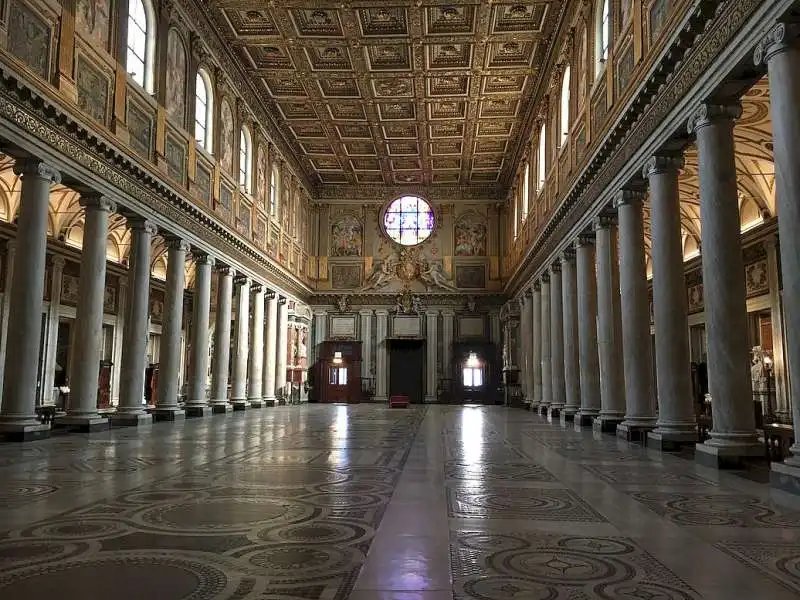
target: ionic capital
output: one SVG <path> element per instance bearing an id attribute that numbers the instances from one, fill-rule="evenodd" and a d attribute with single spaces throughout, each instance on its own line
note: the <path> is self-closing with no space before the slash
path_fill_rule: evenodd
<path id="1" fill-rule="evenodd" d="M 539 281 L 535 281 L 532 286 L 532 289 L 534 294 L 539 293 L 541 293 L 541 284 Z"/>
<path id="2" fill-rule="evenodd" d="M 568 262 L 573 263 L 576 259 L 576 255 L 575 250 L 572 246 L 568 247 L 562 252 L 561 259 L 564 262 Z"/>
<path id="3" fill-rule="evenodd" d="M 24 178 L 29 176 L 48 180 L 52 184 L 57 184 L 61 182 L 61 173 L 55 167 L 36 158 L 28 158 L 24 159 L 20 159 L 16 161 L 13 169 L 15 174 Z"/>
<path id="4" fill-rule="evenodd" d="M 282 306 L 287 304 L 288 300 L 287 297 L 283 296 L 279 296 L 278 303 L 278 304 Z"/>
<path id="5" fill-rule="evenodd" d="M 215 263 L 215 259 L 204 251 L 197 249 L 193 249 L 192 253 L 195 265 L 207 265 L 213 267 Z"/>
<path id="6" fill-rule="evenodd" d="M 216 265 L 216 270 L 219 275 L 225 277 L 233 277 L 235 274 L 235 269 L 229 265 L 221 264 Z"/>
<path id="7" fill-rule="evenodd" d="M 271 300 L 275 299 L 276 295 L 276 291 L 269 289 L 268 288 L 265 292 L 265 297 L 267 300 Z"/>
<path id="8" fill-rule="evenodd" d="M 54 255 L 51 259 L 51 263 L 55 270 L 63 270 L 66 261 L 64 256 L 59 255 Z"/>
<path id="9" fill-rule="evenodd" d="M 654 175 L 669 173 L 676 173 L 685 167 L 685 161 L 682 155 L 659 154 L 651 156 L 645 163 L 642 170 L 642 174 L 644 178 L 648 178 Z"/>
<path id="10" fill-rule="evenodd" d="M 641 208 L 643 205 L 646 195 L 643 191 L 631 189 L 620 189 L 615 195 L 613 204 L 615 208 L 628 205 Z"/>
<path id="11" fill-rule="evenodd" d="M 593 231 L 597 231 L 612 228 L 616 223 L 616 219 L 615 215 L 607 214 L 601 214 L 594 218 L 592 223 Z"/>
<path id="12" fill-rule="evenodd" d="M 553 273 L 560 273 L 561 271 L 561 263 L 560 259 L 555 259 L 555 261 L 551 264 L 550 268 L 550 272 Z"/>
<path id="13" fill-rule="evenodd" d="M 738 101 L 725 104 L 720 104 L 702 103 L 696 108 L 689 118 L 687 125 L 687 130 L 691 135 L 700 129 L 714 123 L 727 120 L 732 121 L 740 118 L 742 111 L 741 105 Z"/>
<path id="14" fill-rule="evenodd" d="M 82 194 L 79 199 L 79 203 L 84 209 L 86 211 L 90 210 L 101 211 L 112 213 L 116 211 L 116 203 L 102 194 L 88 193 L 90 194 Z"/>
<path id="15" fill-rule="evenodd" d="M 250 288 L 252 293 L 257 294 L 261 293 L 263 291 L 264 287 L 260 282 L 253 281 L 251 284 Z"/>
<path id="16" fill-rule="evenodd" d="M 595 242 L 595 238 L 593 233 L 583 233 L 578 236 L 576 243 L 576 247 L 578 248 L 582 247 L 593 246 Z"/>
<path id="17" fill-rule="evenodd" d="M 773 57 L 786 51 L 796 45 L 800 36 L 800 25 L 793 23 L 783 23 L 781 22 L 774 25 L 770 30 L 758 44 L 755 49 L 754 54 L 754 63 L 756 66 L 767 65 Z"/>
<path id="18" fill-rule="evenodd" d="M 191 245 L 185 240 L 181 238 L 177 237 L 169 237 L 165 239 L 168 250 L 173 250 L 180 251 L 186 253 L 190 251 Z"/>
<path id="19" fill-rule="evenodd" d="M 541 284 L 547 284 L 549 285 L 550 280 L 550 276 L 548 272 L 544 272 L 540 277 L 540 280 Z"/>
<path id="20" fill-rule="evenodd" d="M 152 236 L 158 233 L 158 227 L 151 221 L 139 216 L 128 216 L 127 219 L 128 226 L 132 232 L 141 232 Z"/>

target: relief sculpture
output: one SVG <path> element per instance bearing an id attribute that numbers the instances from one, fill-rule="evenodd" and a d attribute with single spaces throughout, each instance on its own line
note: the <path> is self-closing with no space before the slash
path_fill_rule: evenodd
<path id="1" fill-rule="evenodd" d="M 352 256 L 361 256 L 362 248 L 362 227 L 360 221 L 354 216 L 350 215 L 346 215 L 335 221 L 331 228 L 331 256 L 337 257 Z"/>
<path id="2" fill-rule="evenodd" d="M 184 124 L 186 94 L 186 53 L 184 45 L 179 35 L 175 29 L 171 29 L 168 34 L 167 53 L 167 79 L 166 102 L 167 115 L 170 120 L 179 123 L 183 128 Z"/>
<path id="3" fill-rule="evenodd" d="M 486 256 L 486 230 L 485 220 L 477 213 L 471 212 L 459 218 L 455 226 L 455 255 L 460 256 Z"/>

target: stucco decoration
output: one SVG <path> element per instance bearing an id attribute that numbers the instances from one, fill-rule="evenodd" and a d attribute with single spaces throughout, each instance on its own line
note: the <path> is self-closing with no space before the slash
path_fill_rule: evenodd
<path id="1" fill-rule="evenodd" d="M 228 173 L 232 175 L 233 169 L 234 126 L 232 109 L 228 101 L 224 99 L 221 104 L 220 113 L 220 148 L 219 155 L 221 167 Z"/>
<path id="2" fill-rule="evenodd" d="M 166 108 L 168 118 L 182 127 L 185 127 L 186 83 L 186 50 L 183 42 L 178 32 L 174 29 L 170 29 L 167 41 L 167 75 Z"/>
<path id="3" fill-rule="evenodd" d="M 342 215 L 335 220 L 331 226 L 330 245 L 330 255 L 334 257 L 361 256 L 362 252 L 363 230 L 360 220 L 353 215 Z"/>
<path id="4" fill-rule="evenodd" d="M 474 211 L 470 211 L 459 217 L 455 225 L 454 237 L 455 245 L 454 251 L 456 256 L 486 256 L 486 235 L 487 231 L 486 222 L 486 218 Z"/>

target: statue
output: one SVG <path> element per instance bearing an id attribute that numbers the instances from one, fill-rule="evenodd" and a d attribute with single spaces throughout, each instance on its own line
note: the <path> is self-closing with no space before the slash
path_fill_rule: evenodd
<path id="1" fill-rule="evenodd" d="M 472 313 L 476 312 L 477 307 L 475 298 L 473 296 L 469 296 L 466 303 L 466 307 L 469 312 Z"/>
<path id="2" fill-rule="evenodd" d="M 307 347 L 306 343 L 307 330 L 303 329 L 299 333 L 298 337 L 297 352 L 298 364 L 299 361 L 307 358 Z"/>
<path id="3" fill-rule="evenodd" d="M 392 260 L 386 259 L 374 268 L 362 290 L 363 291 L 385 287 L 395 276 L 394 269 L 395 266 Z"/>
<path id="4" fill-rule="evenodd" d="M 421 272 L 420 278 L 425 284 L 427 289 L 434 288 L 442 288 L 449 291 L 458 291 L 458 288 L 454 285 L 450 281 L 443 272 L 441 264 L 436 262 L 432 263 L 428 263 L 426 269 Z"/>
<path id="5" fill-rule="evenodd" d="M 338 297 L 336 301 L 338 310 L 343 313 L 348 311 L 349 306 L 349 302 L 347 296 L 343 295 Z"/>
<path id="6" fill-rule="evenodd" d="M 753 392 L 759 392 L 767 389 L 767 376 L 765 367 L 764 352 L 760 346 L 755 346 L 752 350 L 751 379 Z"/>

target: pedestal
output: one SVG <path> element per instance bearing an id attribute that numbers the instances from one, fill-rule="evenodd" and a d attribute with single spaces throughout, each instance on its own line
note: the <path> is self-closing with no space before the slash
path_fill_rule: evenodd
<path id="1" fill-rule="evenodd" d="M 765 447 L 759 443 L 748 443 L 744 442 L 730 445 L 711 445 L 707 442 L 695 444 L 695 461 L 704 466 L 720 469 L 742 469 L 747 462 L 765 460 Z M 750 435 L 745 433 L 746 439 L 750 439 Z"/>
<path id="2" fill-rule="evenodd" d="M 213 414 L 213 409 L 209 406 L 186 406 L 185 411 L 185 417 L 190 418 L 205 417 Z"/>
<path id="3" fill-rule="evenodd" d="M 679 432 L 660 432 L 656 430 L 647 434 L 646 445 L 649 448 L 664 452 L 676 452 L 687 446 L 695 446 L 698 442 L 698 434 L 696 431 L 683 433 Z"/>
<path id="4" fill-rule="evenodd" d="M 593 420 L 592 425 L 593 431 L 599 433 L 616 433 L 618 425 L 622 422 L 622 418 L 617 418 L 605 416 L 598 416 Z"/>
<path id="5" fill-rule="evenodd" d="M 153 410 L 152 415 L 154 422 L 171 421 L 180 421 L 185 419 L 186 415 L 184 411 L 178 407 L 167 407 L 163 408 L 158 408 Z"/>
<path id="6" fill-rule="evenodd" d="M 111 415 L 110 418 L 111 425 L 115 427 L 120 426 L 126 427 L 131 426 L 137 427 L 135 426 L 149 425 L 153 423 L 153 416 L 147 413 L 143 412 L 133 412 L 129 413 L 123 412 L 117 412 Z"/>
<path id="7" fill-rule="evenodd" d="M 66 426 L 69 430 L 84 433 L 91 433 L 105 431 L 110 428 L 110 421 L 108 417 L 92 416 L 65 416 L 56 420 L 56 426 Z"/>
<path id="8" fill-rule="evenodd" d="M 51 428 L 49 424 L 0 424 L 0 440 L 11 442 L 24 442 L 45 439 L 50 437 Z"/>
<path id="9" fill-rule="evenodd" d="M 639 425 L 627 422 L 623 422 L 617 426 L 616 431 L 617 437 L 624 439 L 629 442 L 636 442 L 645 443 L 647 439 L 648 434 L 655 428 L 655 424 Z"/>

